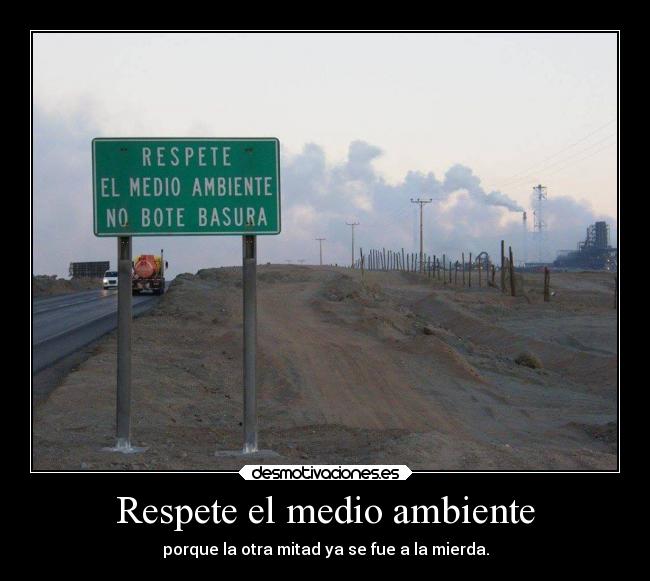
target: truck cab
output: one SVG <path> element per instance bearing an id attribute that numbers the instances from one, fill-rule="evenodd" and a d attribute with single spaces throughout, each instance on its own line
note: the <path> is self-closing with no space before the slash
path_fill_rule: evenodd
<path id="1" fill-rule="evenodd" d="M 156 255 L 144 254 L 137 256 L 133 262 L 132 285 L 132 295 L 138 295 L 142 292 L 151 292 L 159 296 L 165 292 L 165 282 L 164 273 L 168 265 L 163 256 L 163 252 L 161 249 L 161 255 Z"/>

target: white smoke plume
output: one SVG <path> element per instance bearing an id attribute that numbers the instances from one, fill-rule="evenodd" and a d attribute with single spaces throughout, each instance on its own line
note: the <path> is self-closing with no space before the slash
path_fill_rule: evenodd
<path id="1" fill-rule="evenodd" d="M 362 141 L 352 141 L 344 161 L 331 163 L 319 144 L 308 143 L 297 154 L 283 150 L 281 164 L 282 202 L 282 234 L 260 238 L 258 248 L 260 262 L 306 261 L 313 264 L 318 262 L 318 237 L 325 237 L 324 260 L 328 263 L 348 264 L 350 260 L 350 229 L 344 222 L 357 219 L 361 224 L 355 230 L 357 248 L 389 248 L 416 252 L 418 240 L 418 207 L 410 202 L 411 197 L 434 198 L 424 209 L 425 249 L 427 253 L 459 258 L 461 252 L 477 254 L 484 250 L 495 255 L 503 238 L 517 253 L 522 245 L 521 206 L 500 191 L 485 191 L 479 178 L 468 167 L 458 164 L 448 169 L 441 182 L 431 171 L 410 170 L 399 182 L 388 182 L 372 165 L 383 152 L 379 147 Z M 92 229 L 91 139 L 105 134 L 98 130 L 87 110 L 65 118 L 45 113 L 36 107 L 34 115 L 34 190 L 33 195 L 34 273 L 67 275 L 69 261 L 108 260 L 115 266 L 115 240 L 94 238 Z M 164 249 L 169 260 L 171 275 L 204 267 L 241 264 L 241 241 L 236 237 L 145 237 L 134 239 L 134 253 Z M 554 258 L 554 250 L 574 248 L 590 223 L 602 218 L 611 224 L 615 246 L 616 225 L 612 217 L 596 215 L 588 203 L 553 191 L 550 186 L 545 219 L 548 224 L 548 246 Z M 532 228 L 532 211 L 528 221 Z M 533 246 L 529 240 L 529 255 Z"/>

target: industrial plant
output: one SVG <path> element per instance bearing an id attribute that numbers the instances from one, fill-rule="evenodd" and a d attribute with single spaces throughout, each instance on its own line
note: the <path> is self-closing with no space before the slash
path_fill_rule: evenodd
<path id="1" fill-rule="evenodd" d="M 586 234 L 586 238 L 578 243 L 577 250 L 565 251 L 560 251 L 553 265 L 557 267 L 616 271 L 618 254 L 617 248 L 611 247 L 609 243 L 609 225 L 604 221 L 600 221 L 588 226 Z"/>

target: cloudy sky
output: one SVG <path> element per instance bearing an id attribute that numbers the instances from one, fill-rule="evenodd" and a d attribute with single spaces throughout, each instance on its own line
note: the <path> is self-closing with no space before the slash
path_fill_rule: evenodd
<path id="1" fill-rule="evenodd" d="M 33 43 L 33 159 L 34 273 L 66 275 L 70 261 L 115 259 L 115 241 L 92 236 L 91 138 L 117 136 L 273 136 L 281 139 L 283 234 L 259 239 L 259 260 L 318 262 L 318 237 L 325 237 L 324 260 L 340 264 L 349 262 L 350 230 L 345 221 L 357 220 L 356 241 L 366 249 L 374 247 L 417 249 L 417 209 L 410 197 L 435 198 L 425 209 L 425 250 L 454 257 L 462 251 L 496 253 L 502 237 L 523 257 L 522 210 L 527 210 L 532 229 L 531 188 L 539 182 L 548 187 L 545 214 L 548 230 L 544 259 L 553 259 L 557 250 L 574 248 L 592 221 L 605 218 L 616 236 L 617 39 L 615 34 L 133 34 L 37 34 Z M 172 274 L 241 262 L 241 241 L 236 237 L 145 238 L 134 238 L 134 253 L 152 252 L 164 247 Z M 537 260 L 537 249 L 528 235 L 527 259 Z"/>

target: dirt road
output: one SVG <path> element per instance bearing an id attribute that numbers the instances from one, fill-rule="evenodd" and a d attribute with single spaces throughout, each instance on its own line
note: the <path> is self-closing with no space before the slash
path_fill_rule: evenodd
<path id="1" fill-rule="evenodd" d="M 413 275 L 370 272 L 362 282 L 359 272 L 337 268 L 268 265 L 258 268 L 258 378 L 260 445 L 280 453 L 277 463 L 403 463 L 414 469 L 448 470 L 541 469 L 615 469 L 617 444 L 617 385 L 616 312 L 613 308 L 613 274 L 552 274 L 553 301 L 543 304 L 540 276 L 526 275 L 526 297 L 508 297 L 493 288 L 462 289 Z M 234 458 L 214 458 L 214 451 L 241 447 L 241 270 L 211 269 L 179 276 L 156 308 L 134 322 L 134 399 L 133 440 L 150 448 L 146 453 L 131 457 L 99 451 L 113 442 L 115 393 L 115 338 L 113 334 L 36 410 L 34 418 L 34 469 L 238 469 L 244 462 Z M 539 359 L 542 368 L 533 369 L 514 362 L 523 351 Z"/>

